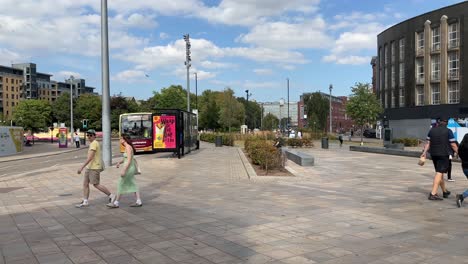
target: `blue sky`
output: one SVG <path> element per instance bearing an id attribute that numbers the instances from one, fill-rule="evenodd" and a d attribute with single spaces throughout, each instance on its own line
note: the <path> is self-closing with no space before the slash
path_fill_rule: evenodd
<path id="1" fill-rule="evenodd" d="M 153 92 L 173 84 L 186 85 L 184 34 L 190 33 L 192 49 L 191 92 L 195 89 L 194 72 L 198 72 L 198 94 L 207 89 L 221 90 L 229 86 L 236 92 L 236 96 L 245 96 L 245 90 L 249 89 L 252 94 L 250 98 L 260 101 L 276 101 L 287 96 L 286 78 L 290 78 L 290 101 L 297 101 L 303 92 L 328 91 L 329 84 L 333 84 L 333 95 L 349 95 L 351 86 L 358 82 L 371 82 L 370 58 L 376 54 L 376 36 L 385 29 L 402 21 L 429 11 L 463 1 L 445 0 L 395 0 L 389 1 L 361 0 L 290 0 L 286 1 L 266 0 L 109 0 L 109 29 L 111 93 L 145 99 L 151 97 Z M 100 46 L 100 1 L 96 0 L 0 0 L 0 65 L 29 61 L 36 63 L 40 72 L 54 74 L 53 79 L 62 81 L 72 75 L 86 79 L 87 85 L 96 87 L 97 92 L 101 93 Z"/>

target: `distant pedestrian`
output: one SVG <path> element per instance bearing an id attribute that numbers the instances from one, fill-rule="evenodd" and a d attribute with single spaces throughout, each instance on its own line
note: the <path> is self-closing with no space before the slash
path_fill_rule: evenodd
<path id="1" fill-rule="evenodd" d="M 300 131 L 297 132 L 297 137 L 298 139 L 302 139 L 302 132 Z"/>
<path id="2" fill-rule="evenodd" d="M 340 143 L 340 147 L 342 147 L 343 142 L 343 138 L 344 136 L 342 131 L 340 131 L 338 138 Z"/>
<path id="3" fill-rule="evenodd" d="M 462 171 L 467 178 L 468 180 L 468 134 L 465 134 L 463 139 L 459 145 L 458 154 L 461 160 Z M 456 197 L 457 206 L 460 207 L 462 206 L 465 198 L 468 197 L 468 189 L 467 189 L 461 194 L 457 194 Z"/>
<path id="4" fill-rule="evenodd" d="M 74 137 L 74 141 L 77 149 L 78 148 L 80 147 L 80 138 L 77 132 L 76 131 L 74 135 L 73 139 Z"/>
<path id="5" fill-rule="evenodd" d="M 443 200 L 443 198 L 439 197 L 437 193 L 439 185 L 443 192 L 443 197 L 447 199 L 451 192 L 446 189 L 444 180 L 443 179 L 443 174 L 448 172 L 449 164 L 449 157 L 450 153 L 448 149 L 450 146 L 456 154 L 458 150 L 453 133 L 450 129 L 447 128 L 447 118 L 441 118 L 437 127 L 431 128 L 428 134 L 427 138 L 427 142 L 425 146 L 424 150 L 421 156 L 425 158 L 429 149 L 434 166 L 436 172 L 434 178 L 432 190 L 429 194 L 428 199 L 431 200 Z"/>
<path id="6" fill-rule="evenodd" d="M 79 208 L 84 207 L 90 206 L 88 200 L 90 191 L 89 184 L 93 184 L 94 187 L 104 193 L 109 197 L 109 202 L 113 202 L 116 196 L 110 192 L 105 186 L 100 184 L 100 173 L 104 170 L 104 166 L 101 155 L 101 149 L 100 145 L 96 140 L 96 134 L 95 130 L 91 129 L 86 132 L 86 136 L 87 136 L 90 143 L 87 158 L 85 162 L 78 171 L 79 175 L 86 168 L 84 176 L 83 187 L 83 201 L 75 206 Z"/>
<path id="7" fill-rule="evenodd" d="M 132 144 L 128 135 L 124 134 L 120 140 L 120 144 L 125 147 L 125 151 L 123 154 L 123 160 L 117 164 L 117 169 L 123 162 L 123 169 L 121 173 L 119 181 L 118 186 L 117 196 L 114 202 L 107 204 L 108 208 L 119 208 L 119 201 L 122 194 L 131 193 L 135 193 L 136 203 L 129 205 L 132 207 L 141 207 L 142 203 L 139 191 L 135 181 L 135 176 L 138 172 L 138 169 L 136 161 L 134 157 L 135 150 Z"/>

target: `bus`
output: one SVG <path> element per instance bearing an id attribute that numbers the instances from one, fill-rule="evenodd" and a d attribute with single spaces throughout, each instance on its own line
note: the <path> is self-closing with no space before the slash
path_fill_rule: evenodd
<path id="1" fill-rule="evenodd" d="M 119 124 L 119 137 L 123 134 L 128 134 L 134 147 L 137 152 L 153 152 L 153 132 L 152 113 L 126 113 L 120 115 Z M 119 147 L 122 153 L 124 150 L 122 146 Z"/>

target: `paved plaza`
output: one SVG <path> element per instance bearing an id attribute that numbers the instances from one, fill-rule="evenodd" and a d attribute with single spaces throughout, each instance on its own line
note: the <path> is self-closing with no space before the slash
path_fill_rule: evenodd
<path id="1" fill-rule="evenodd" d="M 141 208 L 127 207 L 134 199 L 130 196 L 123 196 L 120 209 L 106 209 L 106 197 L 91 187 L 90 208 L 80 209 L 73 206 L 81 200 L 81 177 L 75 173 L 81 163 L 76 162 L 0 177 L 0 264 L 9 263 L 85 263 L 89 264 L 114 263 L 224 263 L 328 263 L 382 263 L 468 263 L 468 208 L 456 208 L 454 194 L 468 187 L 468 182 L 462 174 L 459 162 L 454 164 L 454 183 L 447 183 L 453 195 L 448 199 L 437 202 L 426 200 L 432 184 L 433 168 L 431 163 L 421 167 L 416 164 L 418 159 L 412 158 L 356 152 L 332 144 L 330 149 L 311 148 L 302 150 L 315 156 L 315 167 L 303 167 L 287 163 L 295 177 L 249 176 L 238 148 L 230 147 L 215 148 L 213 144 L 202 143 L 201 149 L 179 160 L 169 154 L 137 155 L 143 174 L 137 176 L 144 204 Z M 102 183 L 115 191 L 120 171 L 113 167 L 103 171 Z"/>

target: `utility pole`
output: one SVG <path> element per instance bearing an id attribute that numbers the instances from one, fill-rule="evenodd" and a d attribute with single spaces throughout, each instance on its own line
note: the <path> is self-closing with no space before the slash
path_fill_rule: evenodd
<path id="1" fill-rule="evenodd" d="M 73 124 L 73 88 L 74 76 L 70 76 L 69 80 L 70 82 L 70 142 L 71 148 L 73 145 L 73 131 L 74 133 Z"/>
<path id="2" fill-rule="evenodd" d="M 249 90 L 245 90 L 246 94 L 246 105 L 245 112 L 246 110 L 245 115 L 245 124 L 247 125 L 248 109 L 249 96 L 253 95 L 250 93 L 249 95 Z"/>
<path id="3" fill-rule="evenodd" d="M 103 139 L 102 156 L 105 166 L 110 167 L 112 163 L 111 136 L 110 107 L 110 98 L 109 75 L 109 59 L 108 36 L 108 19 L 107 4 L 107 0 L 101 0 L 101 49 L 102 83 L 102 125 Z"/>
<path id="4" fill-rule="evenodd" d="M 289 97 L 289 78 L 287 78 L 287 121 L 288 137 L 289 137 L 290 126 L 289 119 L 290 121 L 289 105 L 290 100 Z"/>
<path id="5" fill-rule="evenodd" d="M 333 87 L 331 83 L 329 86 L 330 95 L 329 96 L 329 114 L 330 122 L 329 120 L 330 126 L 329 131 L 331 135 L 332 132 L 332 96 L 331 98 L 332 94 L 332 91 Z"/>
<path id="6" fill-rule="evenodd" d="M 188 128 L 189 133 L 188 142 L 188 154 L 191 150 L 190 151 L 191 143 L 191 120 L 190 99 L 190 79 L 189 79 L 191 63 L 191 58 L 190 53 L 191 55 L 190 49 L 191 47 L 189 34 L 187 34 L 183 36 L 183 37 L 186 43 L 186 59 L 185 63 L 186 67 L 187 74 L 186 72 L 187 78 L 187 111 L 189 114 L 188 122 L 189 130 Z"/>
<path id="7" fill-rule="evenodd" d="M 197 72 L 194 73 L 195 77 L 195 83 L 196 95 L 195 102 L 196 100 L 195 104 L 196 102 L 196 108 L 198 111 L 198 102 L 197 87 Z"/>

